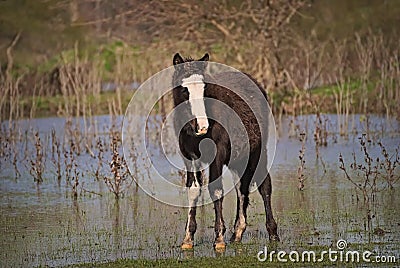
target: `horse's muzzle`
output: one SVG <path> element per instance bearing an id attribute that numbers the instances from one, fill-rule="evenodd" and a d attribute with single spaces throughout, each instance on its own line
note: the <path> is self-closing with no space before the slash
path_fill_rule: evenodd
<path id="1" fill-rule="evenodd" d="M 196 136 L 201 136 L 207 133 L 209 125 L 208 120 L 206 117 L 199 117 L 201 118 L 196 118 L 196 133 L 195 131 Z"/>
<path id="2" fill-rule="evenodd" d="M 198 136 L 201 136 L 207 133 L 208 129 L 209 128 L 204 127 L 203 128 L 199 130 L 195 133 L 197 137 Z"/>

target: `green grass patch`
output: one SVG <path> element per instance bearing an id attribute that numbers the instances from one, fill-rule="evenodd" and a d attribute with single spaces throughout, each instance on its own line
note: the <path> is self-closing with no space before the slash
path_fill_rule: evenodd
<path id="1" fill-rule="evenodd" d="M 201 268 L 228 267 L 236 267 L 240 268 L 245 267 L 300 267 L 317 266 L 322 267 L 335 265 L 344 265 L 347 267 L 358 267 L 361 263 L 353 262 L 331 262 L 327 256 L 322 262 L 294 262 L 290 261 L 286 262 L 278 262 L 275 255 L 274 261 L 269 261 L 269 260 L 262 262 L 258 260 L 256 254 L 253 256 L 248 256 L 244 255 L 232 256 L 202 257 L 189 257 L 185 259 L 172 258 L 166 259 L 152 260 L 138 259 L 134 260 L 128 259 L 123 259 L 108 263 L 84 264 L 79 265 L 78 267 L 112 267 L 116 268 L 131 267 L 186 267 L 195 268 L 197 267 Z M 378 263 L 363 263 L 363 267 L 376 267 Z M 315 249 L 317 253 L 323 250 L 328 250 L 325 248 Z M 383 267 L 388 264 L 382 263 Z"/>
<path id="2" fill-rule="evenodd" d="M 348 82 L 341 86 L 337 85 L 328 85 L 320 87 L 315 88 L 311 90 L 311 94 L 316 95 L 330 96 L 334 96 L 335 93 L 339 93 L 341 89 L 342 90 L 347 91 L 350 93 L 355 93 L 356 96 L 361 94 L 360 93 L 356 91 L 360 91 L 364 89 L 364 87 L 361 80 L 355 80 L 353 81 Z M 377 83 L 370 81 L 369 80 L 366 86 L 368 92 L 371 92 L 376 84 Z"/>

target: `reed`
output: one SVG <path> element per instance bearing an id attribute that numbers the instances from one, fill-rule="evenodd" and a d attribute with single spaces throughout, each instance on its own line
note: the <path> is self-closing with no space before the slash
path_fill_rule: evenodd
<path id="1" fill-rule="evenodd" d="M 21 175 L 18 165 L 19 161 L 19 150 L 17 149 L 15 143 L 14 146 L 11 146 L 14 148 L 12 154 L 12 164 L 14 169 L 15 177 L 16 179 L 20 177 Z"/>
<path id="2" fill-rule="evenodd" d="M 112 159 L 110 163 L 110 169 L 112 176 L 104 176 L 104 181 L 108 187 L 110 191 L 114 194 L 115 198 L 118 199 L 122 196 L 124 192 L 131 184 L 133 180 L 130 174 L 124 157 L 120 156 L 119 152 L 121 148 L 121 140 L 118 132 L 112 132 L 112 138 L 111 147 Z"/>
<path id="3" fill-rule="evenodd" d="M 297 172 L 298 186 L 298 190 L 303 190 L 305 185 L 304 186 L 304 182 L 306 179 L 304 175 L 305 165 L 305 150 L 306 134 L 303 132 L 301 133 L 300 134 L 301 148 L 299 152 L 299 159 L 300 163 L 299 163 Z"/>
<path id="4" fill-rule="evenodd" d="M 38 131 L 34 131 L 34 143 L 35 153 L 33 157 L 29 160 L 30 165 L 30 169 L 29 171 L 34 180 L 37 184 L 39 184 L 43 182 L 43 176 L 45 169 L 45 160 L 43 151 L 42 147 L 43 147 L 40 136 Z"/>
<path id="5" fill-rule="evenodd" d="M 140 155 L 140 151 L 139 153 L 135 145 L 135 141 L 133 137 L 131 137 L 130 142 L 131 146 L 129 152 L 129 159 L 132 164 L 134 164 L 130 167 L 131 169 L 130 170 L 131 174 L 134 174 L 135 188 L 135 192 L 138 192 L 139 188 L 139 172 L 140 174 L 138 162 Z"/>
<path id="6" fill-rule="evenodd" d="M 323 117 L 318 110 L 316 114 L 315 128 L 314 130 L 313 137 L 315 144 L 316 156 L 318 160 L 320 156 L 319 153 L 319 149 L 321 146 L 325 146 L 325 148 L 328 144 L 328 138 L 327 123 L 328 119 Z"/>
<path id="7" fill-rule="evenodd" d="M 103 167 L 104 157 L 104 147 L 102 141 L 100 137 L 98 137 L 96 148 L 98 152 L 97 155 L 97 164 L 95 174 L 95 178 L 98 180 L 102 179 L 101 178 L 101 171 Z"/>
<path id="8" fill-rule="evenodd" d="M 79 168 L 78 163 L 76 157 L 78 156 L 73 152 L 75 152 L 72 148 L 68 150 L 64 150 L 64 161 L 65 175 L 66 185 L 70 186 L 70 187 L 72 191 L 72 196 L 75 201 L 78 197 L 78 193 L 79 179 L 82 173 Z"/>
<path id="9" fill-rule="evenodd" d="M 375 194 L 386 189 L 394 189 L 394 184 L 399 181 L 400 177 L 398 174 L 399 158 L 399 148 L 396 148 L 395 154 L 391 156 L 387 153 L 385 146 L 380 142 L 377 142 L 381 149 L 381 156 L 376 158 L 372 157 L 368 149 L 372 142 L 372 141 L 368 139 L 366 134 L 363 134 L 359 139 L 360 148 L 363 154 L 362 162 L 357 161 L 355 153 L 353 153 L 353 161 L 350 165 L 350 170 L 345 164 L 342 154 L 339 155 L 339 167 L 344 173 L 346 179 L 352 183 L 356 190 L 362 194 L 364 203 L 375 202 Z M 358 195 L 356 200 L 359 200 Z"/>
<path id="10" fill-rule="evenodd" d="M 59 184 L 60 184 L 62 177 L 62 169 L 61 162 L 62 164 L 61 154 L 60 141 L 56 134 L 56 131 L 53 127 L 51 131 L 52 151 L 52 161 L 55 167 L 56 171 L 57 180 Z"/>
<path id="11" fill-rule="evenodd" d="M 350 110 L 352 106 L 353 102 L 353 94 L 350 90 L 348 86 L 350 82 L 345 83 L 338 80 L 337 83 L 337 90 L 333 91 L 335 99 L 335 104 L 337 119 L 338 120 L 337 124 L 337 128 L 339 131 L 339 135 L 345 138 L 348 138 L 349 130 L 349 122 Z"/>
<path id="12" fill-rule="evenodd" d="M 377 162 L 380 163 L 380 167 L 382 171 L 381 173 L 387 184 L 388 188 L 393 189 L 394 189 L 394 185 L 400 180 L 400 176 L 398 172 L 399 170 L 400 160 L 400 156 L 399 152 L 400 148 L 400 144 L 395 150 L 395 153 L 392 155 L 389 154 L 382 142 L 378 142 L 378 144 L 381 149 L 381 154 L 382 158 L 381 159 L 377 158 Z"/>

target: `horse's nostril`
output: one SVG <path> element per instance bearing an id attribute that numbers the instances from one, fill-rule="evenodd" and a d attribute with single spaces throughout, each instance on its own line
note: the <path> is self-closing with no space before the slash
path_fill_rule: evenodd
<path id="1" fill-rule="evenodd" d="M 208 130 L 208 128 L 204 127 L 203 127 L 195 134 L 198 136 L 206 134 Z"/>
<path id="2" fill-rule="evenodd" d="M 208 125 L 208 121 L 206 117 L 199 117 L 201 118 L 196 118 L 196 130 L 198 134 L 198 135 L 202 135 L 206 133 L 207 133 L 209 124 Z"/>

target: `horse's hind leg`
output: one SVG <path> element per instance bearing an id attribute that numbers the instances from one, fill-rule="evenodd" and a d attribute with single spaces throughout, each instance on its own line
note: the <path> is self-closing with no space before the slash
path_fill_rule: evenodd
<path id="1" fill-rule="evenodd" d="M 237 196 L 237 207 L 235 223 L 234 228 L 234 232 L 231 238 L 231 242 L 240 242 L 247 225 L 247 209 L 249 202 L 249 185 L 251 177 L 246 176 L 248 172 L 246 171 L 242 179 L 238 181 L 235 185 L 236 192 Z M 233 176 L 237 176 L 236 174 Z"/>
<path id="2" fill-rule="evenodd" d="M 196 231 L 197 226 L 196 221 L 196 208 L 199 197 L 201 193 L 202 179 L 202 172 L 200 171 L 190 172 L 192 171 L 187 171 L 187 176 L 186 187 L 188 187 L 188 197 L 189 205 L 188 218 L 187 220 L 185 237 L 180 248 L 185 249 L 192 249 L 194 242 L 194 235 Z"/>
<path id="3" fill-rule="evenodd" d="M 226 230 L 223 218 L 222 209 L 223 198 L 224 192 L 223 194 L 222 176 L 221 178 L 223 165 L 221 162 L 222 157 L 217 155 L 214 161 L 210 166 L 210 175 L 208 187 L 210 195 L 213 199 L 215 214 L 215 233 L 216 237 L 214 243 L 214 248 L 217 250 L 224 250 L 226 245 L 224 241 L 224 235 Z"/>
<path id="4" fill-rule="evenodd" d="M 274 219 L 271 206 L 271 192 L 272 194 L 271 178 L 269 172 L 268 174 L 263 182 L 258 186 L 258 190 L 261 195 L 263 199 L 265 209 L 266 217 L 266 227 L 269 234 L 269 239 L 272 241 L 279 241 L 279 237 L 277 233 L 277 225 Z"/>

